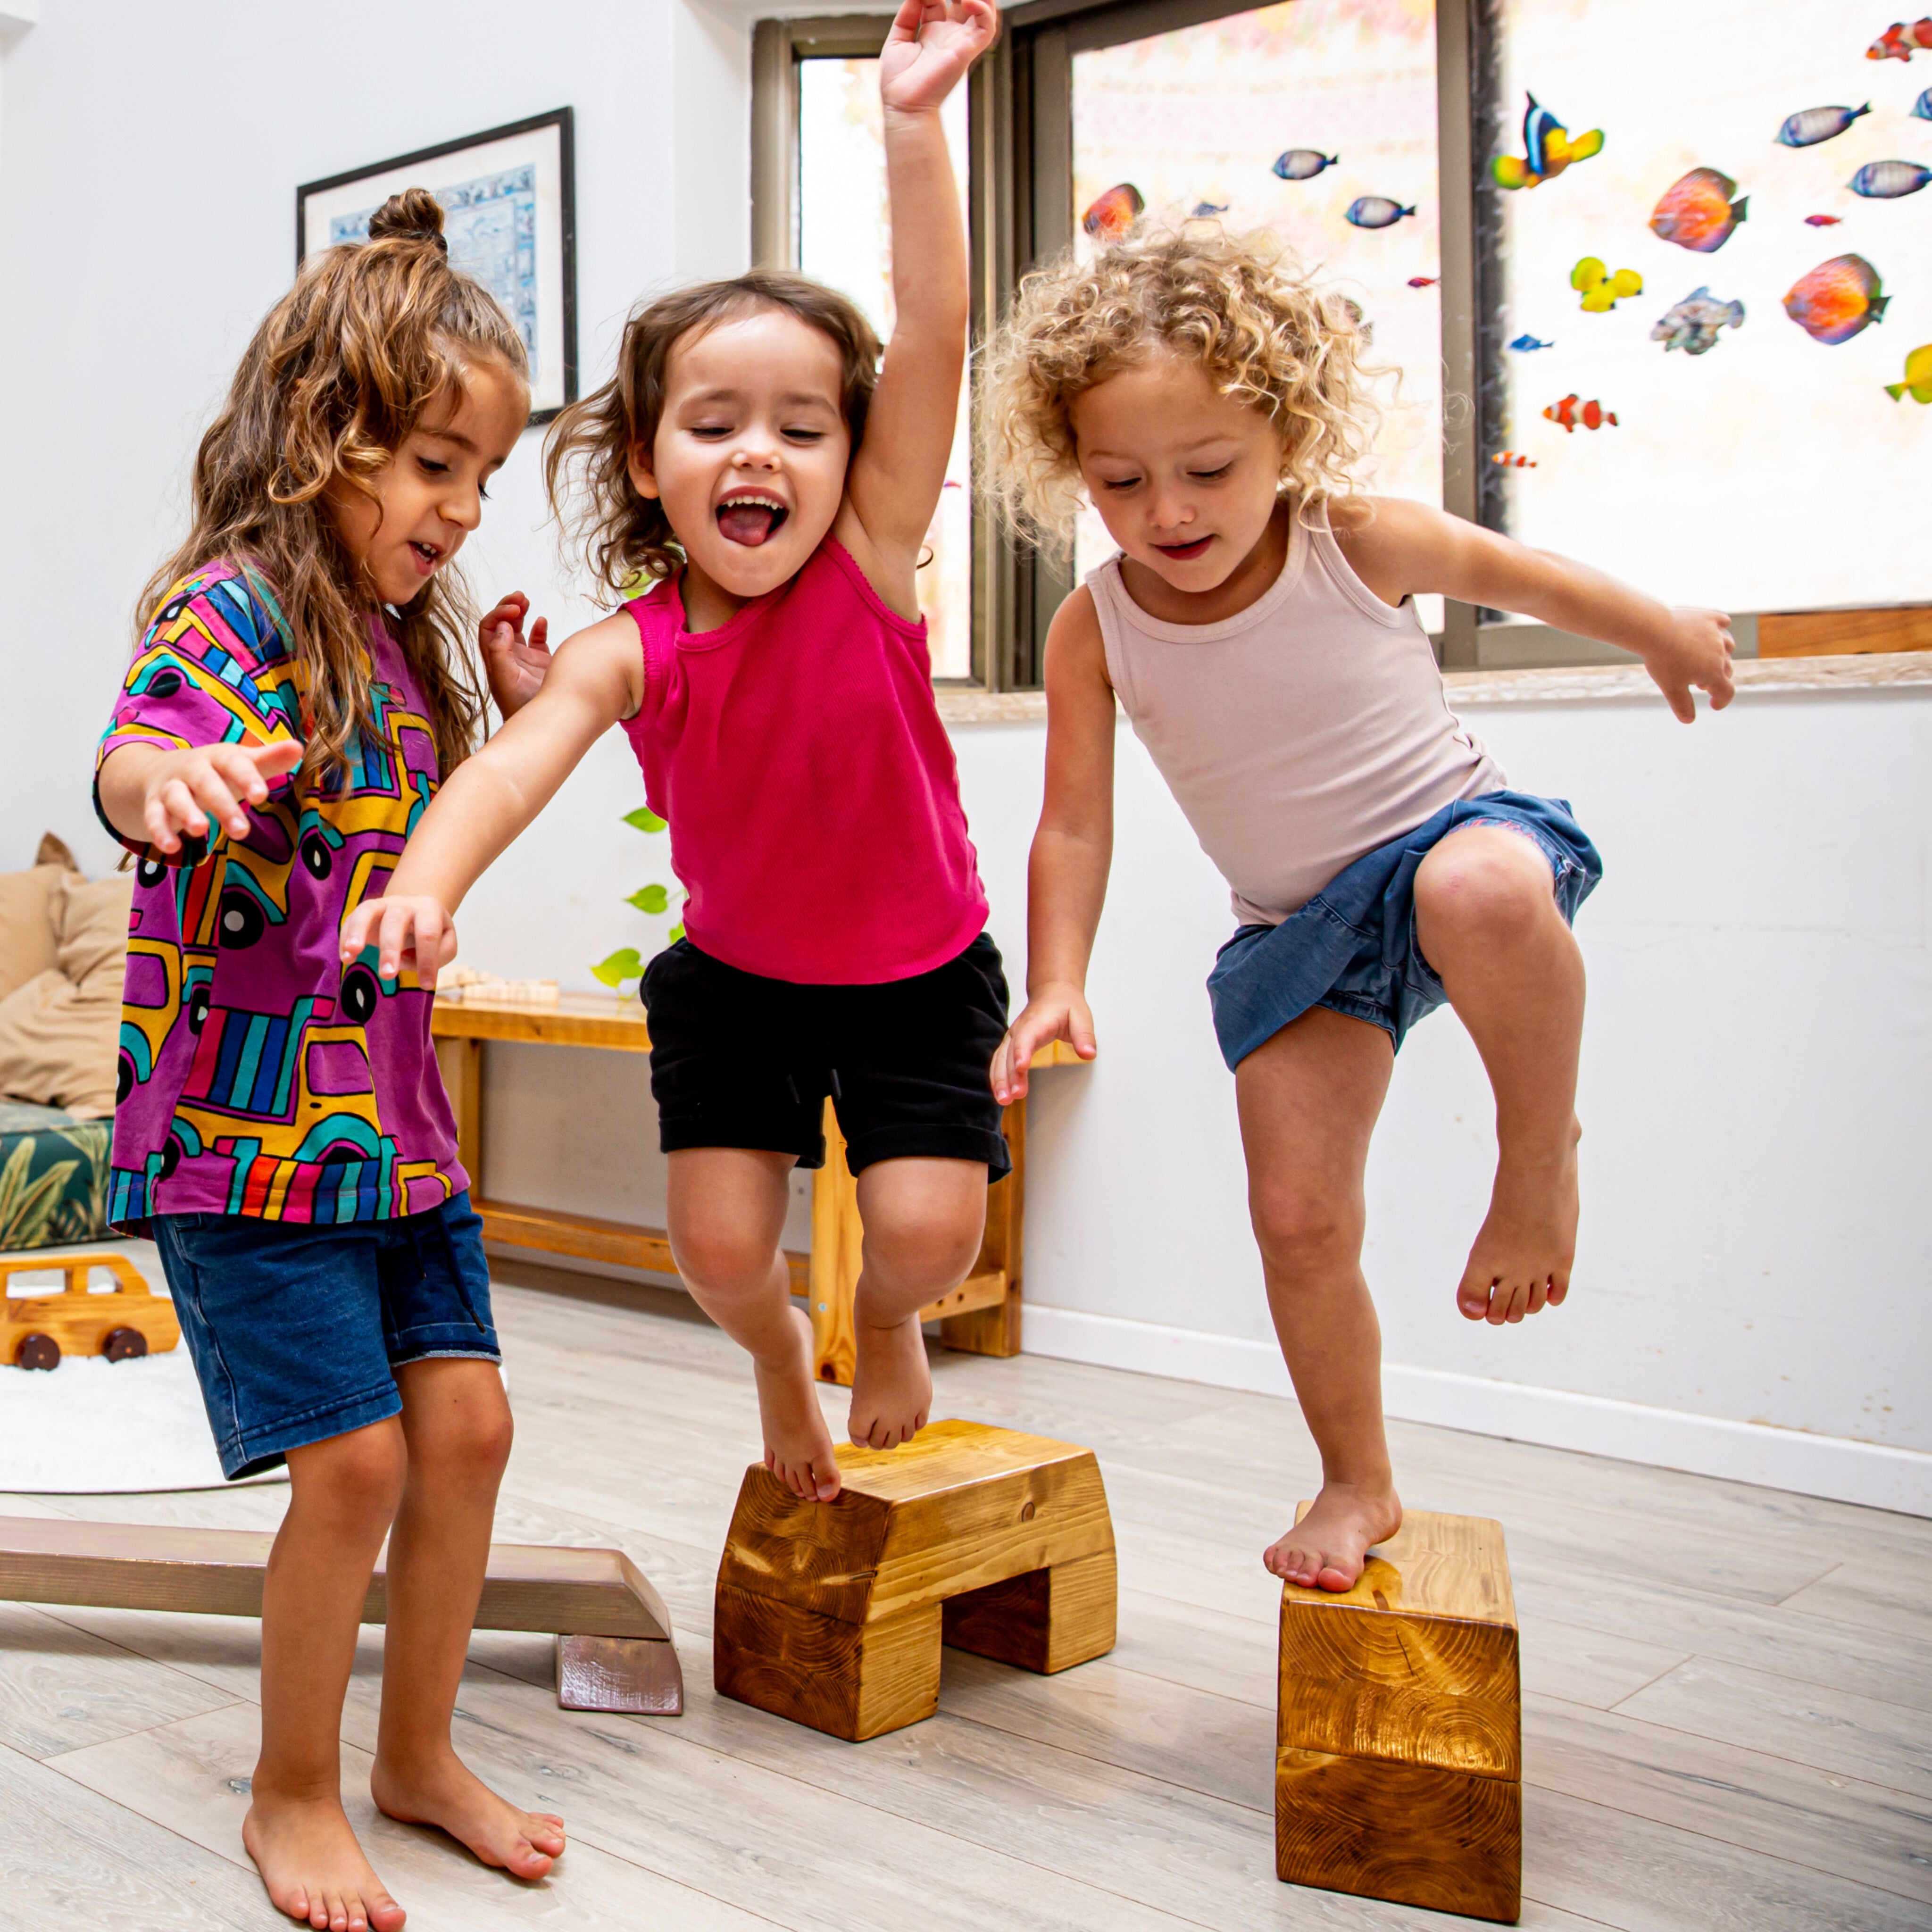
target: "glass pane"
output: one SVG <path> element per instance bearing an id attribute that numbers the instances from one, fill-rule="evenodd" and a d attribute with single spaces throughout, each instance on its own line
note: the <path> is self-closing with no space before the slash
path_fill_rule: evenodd
<path id="1" fill-rule="evenodd" d="M 1232 229 L 1268 227 L 1281 234 L 1312 274 L 1351 294 L 1374 323 L 1376 359 L 1400 370 L 1400 406 L 1390 411 L 1378 448 L 1375 489 L 1440 505 L 1442 410 L 1434 0 L 1293 0 L 1193 27 L 1075 56 L 1072 64 L 1076 224 L 1111 189 L 1130 187 L 1152 215 L 1187 215 L 1204 203 Z M 1113 550 L 1097 516 L 1090 513 L 1082 524 L 1076 567 L 1084 573 Z M 1441 599 L 1423 600 L 1425 622 L 1441 627 Z"/>
<path id="2" fill-rule="evenodd" d="M 872 58 L 813 58 L 800 62 L 797 259 L 802 272 L 849 296 L 888 342 L 893 323 L 890 250 L 878 62 Z M 921 606 L 928 622 L 933 676 L 940 679 L 971 676 L 970 459 L 964 385 L 944 486 L 927 539 L 928 560 L 917 573 Z M 964 216 L 967 189 L 967 93 L 962 85 L 941 110 Z"/>
<path id="3" fill-rule="evenodd" d="M 1899 192 L 1932 178 L 1924 60 L 1866 56 L 1891 14 L 1864 14 L 1840 0 L 1500 0 L 1502 153 L 1520 163 L 1528 95 L 1567 126 L 1566 145 L 1601 130 L 1602 149 L 1523 189 L 1500 189 L 1505 308 L 1497 348 L 1505 416 L 1486 425 L 1492 446 L 1528 456 L 1538 467 L 1506 470 L 1507 526 L 1526 542 L 1590 558 L 1667 598 L 1750 611 L 1924 600 L 1932 595 L 1932 554 L 1923 513 L 1931 420 L 1904 384 L 1909 352 L 1932 340 L 1932 195 Z M 1641 294 L 1572 286 L 1579 262 L 1641 278 Z"/>

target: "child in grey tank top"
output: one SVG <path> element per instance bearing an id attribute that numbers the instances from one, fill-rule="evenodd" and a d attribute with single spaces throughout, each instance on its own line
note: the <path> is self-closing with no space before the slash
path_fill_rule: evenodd
<path id="1" fill-rule="evenodd" d="M 1513 610 L 1638 653 L 1680 720 L 1694 718 L 1694 686 L 1720 709 L 1732 695 L 1730 620 L 1715 611 L 1670 608 L 1600 574 L 1412 502 L 1363 496 L 1353 487 L 1376 427 L 1360 311 L 1309 284 L 1269 238 L 1194 221 L 1056 262 L 1026 280 L 989 357 L 985 393 L 986 474 L 1012 521 L 1033 539 L 1064 547 L 1084 496 L 1120 547 L 1055 614 L 1046 648 L 1048 722 L 1046 799 L 1030 869 L 1028 1003 L 994 1058 L 992 1080 L 1003 1102 L 1024 1095 L 1031 1054 L 1054 1038 L 1096 1052 L 1084 983 L 1110 866 L 1116 698 L 1230 887 L 1237 926 L 1208 980 L 1217 1037 L 1235 1079 L 1252 1216 L 1276 1330 L 1324 1468 L 1321 1497 L 1264 1558 L 1285 1582 L 1344 1592 L 1402 1519 L 1381 1414 L 1379 1330 L 1360 1264 L 1368 1144 L 1407 1028 L 1446 999 L 1466 1023 L 1493 1085 L 1499 1160 L 1489 1209 L 1456 1288 L 1462 1314 L 1500 1326 L 1562 1302 L 1568 1290 L 1578 1216 L 1576 1085 L 1584 972 L 1570 922 L 1601 865 L 1565 801 L 1520 794 L 1451 712 L 1414 599 L 1425 592 Z"/>

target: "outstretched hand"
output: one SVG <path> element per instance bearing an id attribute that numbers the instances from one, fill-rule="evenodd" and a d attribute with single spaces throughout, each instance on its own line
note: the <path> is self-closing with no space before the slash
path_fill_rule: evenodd
<path id="1" fill-rule="evenodd" d="M 262 806 L 268 798 L 270 781 L 294 770 L 302 760 L 303 746 L 286 738 L 254 744 L 226 743 L 200 746 L 152 758 L 140 775 L 142 826 L 153 848 L 170 856 L 182 850 L 182 836 L 202 839 L 222 831 L 238 839 L 248 835 L 248 806 Z"/>
<path id="2" fill-rule="evenodd" d="M 902 0 L 880 57 L 880 95 L 886 108 L 910 113 L 938 108 L 979 56 L 993 44 L 1000 28 L 998 8 L 988 0 Z"/>
<path id="3" fill-rule="evenodd" d="M 989 1078 L 995 1097 L 1004 1106 L 1025 1096 L 1028 1090 L 1030 1066 L 1036 1052 L 1056 1039 L 1069 1041 L 1082 1060 L 1094 1060 L 1097 1049 L 1091 1011 L 1081 990 L 1070 986 L 1042 987 L 1034 997 L 1004 1036 L 991 1064 Z"/>
<path id="4" fill-rule="evenodd" d="M 520 591 L 505 596 L 480 622 L 478 634 L 490 692 L 501 716 L 506 720 L 537 694 L 547 676 L 551 659 L 547 642 L 548 620 L 539 616 L 531 626 L 526 641 L 523 628 L 530 601 Z"/>
<path id="5" fill-rule="evenodd" d="M 440 970 L 453 961 L 458 950 L 457 934 L 449 913 L 438 901 L 428 896 L 400 896 L 365 899 L 347 914 L 341 925 L 340 953 L 344 966 L 354 963 L 370 946 L 377 949 L 377 976 L 386 980 L 395 979 L 405 964 L 415 972 L 420 988 L 433 992 Z"/>
<path id="6" fill-rule="evenodd" d="M 1733 662 L 1735 645 L 1728 615 L 1716 611 L 1678 606 L 1671 609 L 1672 636 L 1664 649 L 1647 656 L 1646 667 L 1680 722 L 1692 723 L 1696 716 L 1693 688 L 1708 692 L 1713 710 L 1723 710 L 1735 694 Z"/>

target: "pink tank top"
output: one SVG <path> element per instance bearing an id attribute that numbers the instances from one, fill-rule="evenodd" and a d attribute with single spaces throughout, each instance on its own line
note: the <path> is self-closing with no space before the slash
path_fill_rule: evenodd
<path id="1" fill-rule="evenodd" d="M 925 622 L 908 622 L 884 604 L 849 553 L 829 536 L 796 576 L 714 631 L 688 634 L 679 587 L 672 581 L 626 604 L 643 640 L 644 700 L 624 728 L 642 768 L 650 808 L 670 822 L 673 868 L 688 893 L 682 921 L 696 946 L 741 970 L 800 983 L 878 984 L 934 970 L 962 951 L 982 930 L 988 910 L 959 794 L 956 761 L 932 694 Z"/>

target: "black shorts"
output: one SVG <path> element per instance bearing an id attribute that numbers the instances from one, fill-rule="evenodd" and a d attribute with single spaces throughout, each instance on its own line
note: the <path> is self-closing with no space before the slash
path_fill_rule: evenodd
<path id="1" fill-rule="evenodd" d="M 792 1154 L 805 1168 L 824 1162 L 824 1101 L 831 1096 L 854 1173 L 880 1160 L 920 1156 L 985 1162 L 994 1180 L 1011 1168 L 988 1070 L 1006 1025 L 1008 990 L 998 947 L 984 933 L 952 960 L 925 974 L 874 985 L 802 984 L 761 976 L 728 966 L 684 939 L 651 959 L 641 987 L 651 1035 L 652 1082 L 663 1151 L 728 1146 Z"/>

